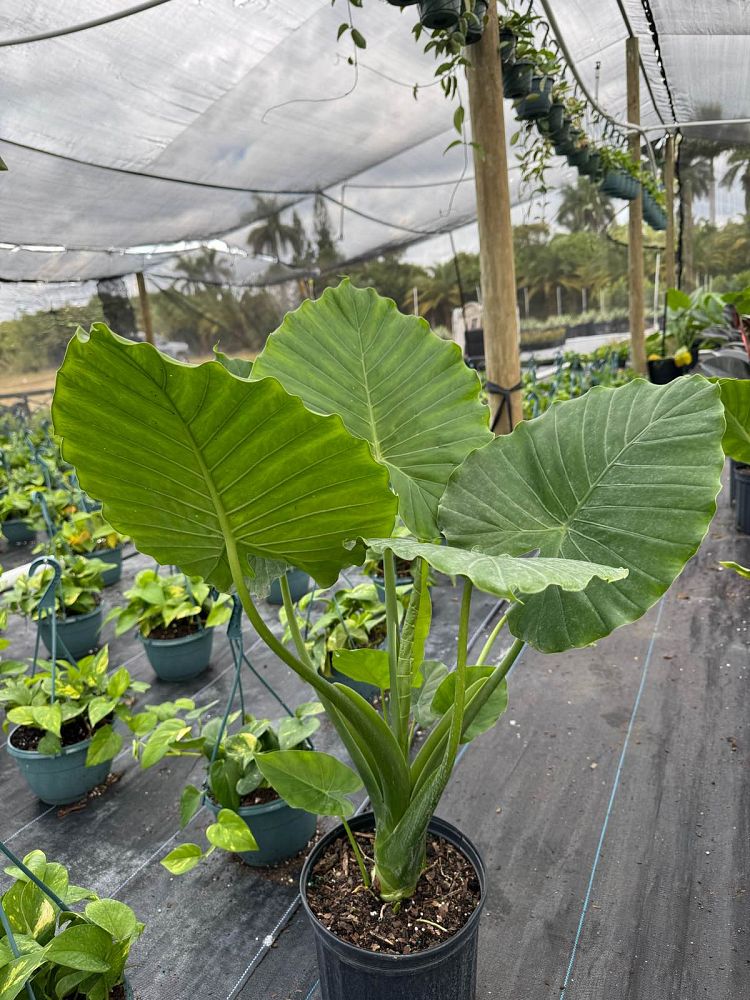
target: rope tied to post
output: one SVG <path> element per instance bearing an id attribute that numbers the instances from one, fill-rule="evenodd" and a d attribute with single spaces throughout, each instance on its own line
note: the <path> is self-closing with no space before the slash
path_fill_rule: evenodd
<path id="1" fill-rule="evenodd" d="M 494 432 L 507 406 L 509 429 L 512 431 L 514 427 L 512 411 L 512 394 L 521 390 L 523 386 L 521 381 L 509 388 L 503 387 L 498 384 L 488 380 L 485 386 L 487 392 L 492 395 L 496 395 L 501 397 L 499 406 L 491 421 L 490 430 Z"/>

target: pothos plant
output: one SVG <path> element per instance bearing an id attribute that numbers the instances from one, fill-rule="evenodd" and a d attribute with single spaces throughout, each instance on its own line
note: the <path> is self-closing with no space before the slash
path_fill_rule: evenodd
<path id="1" fill-rule="evenodd" d="M 133 587 L 124 592 L 128 602 L 125 606 L 112 608 L 104 622 L 115 620 L 115 633 L 118 637 L 137 625 L 142 637 L 167 638 L 181 634 L 175 627 L 199 629 L 201 625 L 208 628 L 226 624 L 231 616 L 231 601 L 228 595 L 220 594 L 214 599 L 209 585 L 200 577 L 187 578 L 184 574 L 172 574 L 162 575 L 154 569 L 142 570 L 136 577 Z"/>
<path id="2" fill-rule="evenodd" d="M 28 665 L 13 662 L 9 669 L 0 671 L 0 702 L 7 715 L 2 728 L 7 732 L 10 724 L 24 727 L 38 735 L 37 752 L 53 756 L 59 753 L 62 746 L 91 739 L 86 758 L 86 766 L 93 766 L 112 759 L 122 748 L 123 738 L 113 727 L 114 720 L 118 718 L 127 723 L 131 717 L 131 705 L 136 694 L 145 692 L 151 685 L 133 678 L 124 666 L 110 672 L 108 649 L 106 645 L 95 654 L 83 657 L 76 665 L 61 661 L 55 667 L 53 676 L 52 663 L 44 661 L 32 672 Z"/>
<path id="3" fill-rule="evenodd" d="M 113 989 L 123 983 L 125 970 L 131 947 L 143 932 L 144 927 L 129 906 L 117 900 L 98 897 L 93 891 L 71 884 L 68 871 L 61 863 L 48 861 L 43 851 L 35 850 L 25 856 L 21 868 L 13 864 L 4 870 L 14 881 L 0 899 L 13 939 L 14 948 L 6 932 L 0 939 L 0 996 L 9 1000 L 23 994 L 25 982 L 30 986 L 29 996 L 62 1000 L 108 1000 Z M 73 908 L 82 902 L 83 910 L 79 912 Z"/>
<path id="4" fill-rule="evenodd" d="M 61 559 L 61 577 L 55 592 L 55 604 L 56 616 L 60 619 L 92 612 L 99 606 L 103 587 L 102 574 L 108 567 L 102 560 L 95 558 L 88 559 L 83 556 L 68 556 Z M 40 602 L 54 575 L 53 568 L 46 566 L 32 576 L 22 575 L 18 577 L 12 589 L 4 595 L 3 602 L 6 608 L 33 620 L 38 619 Z"/>
<path id="5" fill-rule="evenodd" d="M 207 795 L 216 810 L 216 821 L 207 828 L 206 835 L 210 845 L 205 852 L 198 844 L 186 843 L 174 848 L 160 863 L 173 874 L 178 875 L 189 871 L 218 848 L 234 852 L 253 851 L 259 849 L 251 827 L 239 813 L 240 807 L 267 800 L 264 793 L 276 794 L 273 781 L 264 776 L 260 764 L 265 755 L 277 751 L 311 754 L 310 764 L 330 770 L 344 767 L 339 762 L 311 750 L 308 741 L 320 726 L 318 715 L 324 711 L 320 702 L 307 702 L 297 707 L 293 715 L 272 722 L 238 710 L 224 718 L 217 716 L 203 723 L 202 718 L 210 707 L 196 708 L 192 700 L 185 699 L 149 710 L 133 719 L 131 728 L 140 735 L 134 744 L 134 753 L 144 767 L 152 766 L 165 757 L 183 756 L 204 757 L 206 771 L 203 789 L 190 784 L 185 785 L 180 800 L 180 823 L 184 828 L 198 811 Z"/>
<path id="6" fill-rule="evenodd" d="M 542 652 L 558 652 L 590 644 L 639 617 L 662 596 L 699 546 L 714 513 L 723 462 L 724 413 L 718 388 L 696 375 L 659 387 L 639 379 L 617 389 L 598 387 L 519 426 L 508 436 L 493 438 L 476 373 L 465 367 L 458 345 L 439 340 L 420 318 L 401 315 L 393 302 L 345 281 L 286 316 L 244 379 L 214 360 L 196 367 L 176 363 L 149 345 L 131 343 L 98 324 L 73 336 L 58 376 L 52 412 L 63 451 L 89 495 L 102 500 L 104 515 L 142 551 L 225 590 L 234 588 L 254 629 L 269 648 L 314 690 L 337 731 L 369 796 L 375 823 L 373 867 L 362 867 L 362 881 L 387 902 L 411 896 L 424 867 L 428 825 L 452 773 L 460 744 L 473 737 L 490 704 L 496 717 L 507 701 L 507 674 L 527 642 Z M 324 587 L 332 586 L 343 567 L 362 563 L 368 550 L 384 560 L 389 692 L 380 712 L 348 687 L 327 682 L 313 666 L 299 630 L 285 576 L 280 581 L 291 629 L 291 645 L 284 644 L 267 626 L 256 605 L 273 579 L 295 564 Z M 432 606 L 426 580 L 429 566 L 455 578 L 462 589 L 455 666 L 434 709 L 435 721 L 414 755 L 410 743 L 415 692 L 421 691 Z M 289 804 L 344 817 L 353 809 L 346 796 L 321 787 L 302 755 L 278 750 L 257 756 L 260 771 L 274 770 L 274 786 Z M 474 588 L 508 600 L 509 609 L 478 659 L 469 661 L 467 640 Z M 415 581 L 408 607 L 400 622 L 394 556 L 415 560 Z M 504 623 L 514 640 L 495 666 L 491 648 Z M 391 538 L 397 510 L 413 536 Z"/>

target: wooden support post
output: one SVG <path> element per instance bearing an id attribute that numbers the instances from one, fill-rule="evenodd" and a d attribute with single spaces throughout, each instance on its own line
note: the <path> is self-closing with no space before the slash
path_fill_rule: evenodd
<path id="1" fill-rule="evenodd" d="M 636 372 L 645 376 L 647 371 L 644 337 L 644 290 L 643 265 L 642 196 L 640 192 L 629 204 L 629 315 L 632 365 Z M 637 37 L 626 39 L 627 111 L 628 121 L 640 125 L 640 86 L 639 41 Z M 630 154 L 635 163 L 640 163 L 640 136 L 638 132 L 632 132 L 629 137 Z"/>
<path id="2" fill-rule="evenodd" d="M 675 286 L 676 280 L 675 235 L 674 200 L 675 162 L 675 137 L 671 133 L 666 141 L 665 154 L 664 179 L 665 183 L 665 207 L 667 219 L 667 225 L 665 237 L 664 279 L 665 291 Z"/>
<path id="3" fill-rule="evenodd" d="M 502 74 L 499 56 L 499 33 L 498 20 L 492 3 L 481 41 L 465 51 L 471 56 L 471 66 L 468 71 L 469 102 L 473 140 L 480 148 L 474 148 L 474 161 L 482 288 L 484 347 L 488 380 L 505 389 L 513 389 L 520 384 L 521 373 L 511 212 L 503 103 Z M 496 433 L 507 433 L 523 418 L 520 388 L 512 393 L 495 428 Z M 490 402 L 493 421 L 505 397 L 500 394 L 490 394 Z"/>
<path id="4" fill-rule="evenodd" d="M 150 306 L 146 289 L 144 276 L 142 272 L 137 272 L 136 276 L 145 335 L 147 342 L 153 345 L 154 341 L 152 322 L 151 317 Z"/>

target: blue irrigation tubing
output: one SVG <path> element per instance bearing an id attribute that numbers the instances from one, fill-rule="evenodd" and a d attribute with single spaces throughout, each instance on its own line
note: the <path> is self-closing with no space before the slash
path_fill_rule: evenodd
<path id="1" fill-rule="evenodd" d="M 624 766 L 625 759 L 645 685 L 666 599 L 662 598 L 642 669 L 640 681 L 615 774 L 593 861 L 581 912 L 572 946 L 559 1000 L 564 1000 L 571 981 L 572 973 L 589 907 L 593 888 L 602 850 Z"/>

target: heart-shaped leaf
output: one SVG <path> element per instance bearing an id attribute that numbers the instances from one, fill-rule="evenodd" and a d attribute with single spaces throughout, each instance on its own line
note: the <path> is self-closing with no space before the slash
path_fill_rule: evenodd
<path id="1" fill-rule="evenodd" d="M 290 750 L 265 753 L 255 759 L 266 780 L 290 806 L 320 815 L 347 817 L 351 815 L 354 807 L 348 796 L 362 787 L 362 780 L 353 770 L 331 755 L 317 751 Z"/>
<path id="2" fill-rule="evenodd" d="M 342 542 L 359 534 L 391 529 L 397 502 L 388 487 L 388 472 L 373 459 L 367 444 L 348 433 L 339 417 L 312 413 L 271 377 L 252 383 L 236 377 L 216 361 L 193 367 L 173 361 L 147 344 L 133 344 L 96 323 L 88 336 L 80 330 L 70 343 L 57 379 L 52 415 L 66 460 L 75 466 L 83 489 L 103 502 L 106 520 L 131 537 L 138 548 L 164 565 L 174 564 L 190 575 L 200 575 L 222 591 L 230 588 L 234 572 L 244 574 L 251 589 L 262 594 L 289 561 L 309 572 L 321 585 L 331 585 L 352 557 Z"/>
<path id="3" fill-rule="evenodd" d="M 172 875 L 181 875 L 195 868 L 203 857 L 203 851 L 198 845 L 191 843 L 187 843 L 178 846 L 171 851 L 160 862 Z"/>
<path id="4" fill-rule="evenodd" d="M 510 613 L 511 631 L 544 651 L 559 651 L 591 643 L 621 625 L 639 618 L 668 588 L 701 543 L 713 516 L 724 459 L 721 444 L 725 424 L 718 389 L 699 376 L 687 376 L 661 387 L 637 379 L 619 389 L 593 388 L 579 399 L 555 404 L 539 418 L 522 423 L 511 433 L 469 457 L 450 481 L 441 505 L 441 521 L 450 544 L 494 555 L 518 555 L 538 548 L 541 556 L 603 562 L 626 567 L 630 571 L 626 579 L 606 584 L 595 579 L 582 593 L 567 593 L 555 586 L 528 598 Z"/>
<path id="5" fill-rule="evenodd" d="M 247 823 L 233 810 L 224 808 L 219 811 L 216 823 L 210 825 L 205 832 L 210 843 L 219 848 L 232 852 L 241 852 L 258 850 L 258 845 Z"/>
<path id="6" fill-rule="evenodd" d="M 370 442 L 375 457 L 386 465 L 399 498 L 401 516 L 416 536 L 432 539 L 438 536 L 436 510 L 449 476 L 471 451 L 493 439 L 488 427 L 488 410 L 479 400 L 480 385 L 476 374 L 465 366 L 458 346 L 434 336 L 424 320 L 401 314 L 392 300 L 380 297 L 374 289 L 357 289 L 346 279 L 335 289 L 329 287 L 318 301 L 306 300 L 299 309 L 287 315 L 279 330 L 270 335 L 252 370 L 252 380 L 274 375 L 284 387 L 320 413 L 338 413 L 351 433 Z"/>
<path id="7" fill-rule="evenodd" d="M 364 648 L 355 650 L 345 649 L 334 650 L 332 655 L 333 665 L 336 670 L 353 680 L 370 684 L 385 690 L 390 689 L 390 672 L 388 651 L 383 650 Z"/>

